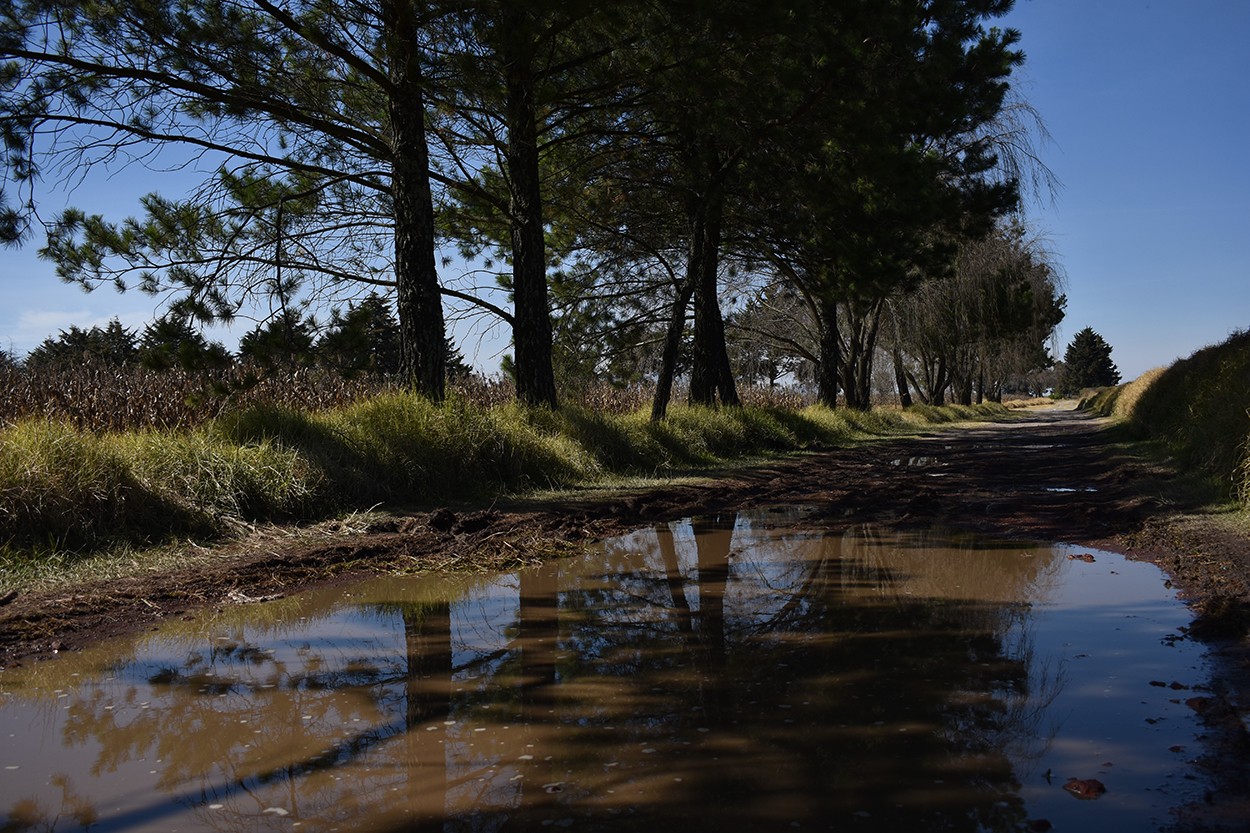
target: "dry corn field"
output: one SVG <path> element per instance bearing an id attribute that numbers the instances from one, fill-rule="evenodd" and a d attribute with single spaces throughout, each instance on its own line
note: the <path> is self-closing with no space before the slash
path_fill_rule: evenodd
<path id="1" fill-rule="evenodd" d="M 320 411 L 338 407 L 401 388 L 397 380 L 376 376 L 347 377 L 321 367 L 270 372 L 239 365 L 225 370 L 153 370 L 137 366 L 116 366 L 99 363 L 86 363 L 72 367 L 29 371 L 20 367 L 0 367 L 0 426 L 35 417 L 66 422 L 85 432 L 115 432 L 147 428 L 188 428 L 208 422 L 226 412 L 258 405 L 278 406 L 303 411 Z M 563 390 L 562 401 L 598 412 L 618 414 L 648 408 L 651 402 L 652 388 L 640 385 L 623 388 L 603 384 Z M 464 399 L 485 407 L 501 406 L 515 399 L 511 381 L 474 376 L 452 382 L 449 388 Z M 812 398 L 790 388 L 745 388 L 740 393 L 745 404 L 799 409 L 811 404 Z M 674 393 L 674 402 L 684 401 L 684 390 Z"/>

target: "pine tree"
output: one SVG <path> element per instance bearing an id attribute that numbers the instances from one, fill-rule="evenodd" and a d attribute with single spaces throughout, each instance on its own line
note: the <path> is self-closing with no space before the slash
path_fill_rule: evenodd
<path id="1" fill-rule="evenodd" d="M 1061 387 L 1064 394 L 1072 395 L 1087 387 L 1113 386 L 1120 382 L 1120 373 L 1111 359 L 1112 347 L 1089 326 L 1077 333 L 1067 348 L 1064 359 L 1064 369 Z"/>
<path id="2" fill-rule="evenodd" d="M 313 360 L 313 323 L 288 311 L 284 311 L 266 322 L 261 323 L 240 338 L 239 357 L 269 369 L 281 367 L 291 368 L 310 365 Z"/>
<path id="3" fill-rule="evenodd" d="M 136 359 L 138 351 L 134 332 L 122 326 L 115 317 L 103 328 L 95 325 L 86 331 L 72 324 L 68 330 L 62 330 L 56 339 L 48 338 L 34 349 L 27 357 L 25 364 L 29 368 L 69 365 L 95 361 L 117 366 L 133 363 Z"/>
<path id="4" fill-rule="evenodd" d="M 398 324 L 387 301 L 377 293 L 372 293 L 358 304 L 350 305 L 346 312 L 335 311 L 329 329 L 316 344 L 319 361 L 349 376 L 362 372 L 393 374 L 399 371 L 401 362 L 400 333 Z"/>
<path id="5" fill-rule="evenodd" d="M 56 263 L 59 277 L 89 289 L 107 283 L 164 296 L 175 314 L 228 321 L 256 300 L 330 300 L 356 283 L 394 288 L 403 346 L 403 376 L 414 388 L 437 400 L 444 395 L 444 324 L 436 262 L 427 121 L 428 26 L 447 10 L 405 0 L 331 3 L 210 0 L 102 4 L 68 0 L 0 2 L 0 132 L 4 137 L 5 174 L 0 179 L 0 242 L 14 242 L 45 228 L 44 256 Z M 159 169 L 169 168 L 168 153 L 213 156 L 203 179 L 181 196 L 147 195 L 140 217 L 117 221 L 71 208 L 40 224 L 36 198 L 41 172 L 93 168 L 114 172 L 162 157 Z M 285 353 L 301 322 L 283 320 L 270 330 Z"/>
<path id="6" fill-rule="evenodd" d="M 174 316 L 165 316 L 147 325 L 139 340 L 138 349 L 138 360 L 146 367 L 158 370 L 165 370 L 177 367 L 187 370 L 225 367 L 231 364 L 233 357 L 223 345 L 217 342 L 210 342 L 185 319 Z"/>

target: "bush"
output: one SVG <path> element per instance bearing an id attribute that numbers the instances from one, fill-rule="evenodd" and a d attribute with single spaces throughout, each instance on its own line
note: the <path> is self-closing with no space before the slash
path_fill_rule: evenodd
<path id="1" fill-rule="evenodd" d="M 306 516 L 327 504 L 324 474 L 298 453 L 266 441 L 244 445 L 233 444 L 216 432 L 199 431 L 189 434 L 147 432 L 119 437 L 114 441 L 127 461 L 133 478 L 152 494 L 158 495 L 169 504 L 180 504 L 186 515 L 199 514 L 207 522 L 224 517 L 276 520 L 295 519 Z"/>
<path id="2" fill-rule="evenodd" d="M 1222 344 L 1203 349 L 1170 367 L 1142 393 L 1132 410 L 1132 422 L 1140 431 L 1162 438 L 1173 450 L 1184 465 L 1196 467 L 1228 485 L 1239 474 L 1250 434 L 1247 430 L 1246 415 L 1250 405 L 1250 332 L 1237 334 Z"/>

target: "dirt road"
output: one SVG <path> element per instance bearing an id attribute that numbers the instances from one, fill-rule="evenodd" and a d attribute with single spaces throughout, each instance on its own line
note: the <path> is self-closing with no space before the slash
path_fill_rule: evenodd
<path id="1" fill-rule="evenodd" d="M 697 482 L 626 491 L 597 489 L 555 499 L 500 502 L 493 507 L 423 507 L 354 529 L 348 524 L 326 524 L 297 537 L 273 531 L 208 554 L 188 552 L 188 562 L 175 572 L 147 574 L 97 584 L 20 595 L 0 602 L 0 665 L 74 648 L 99 637 L 141 629 L 160 619 L 199 607 L 292 593 L 306 586 L 383 571 L 474 567 L 484 569 L 537 560 L 640 525 L 755 506 L 802 503 L 817 508 L 817 522 L 832 526 L 868 522 L 963 529 L 1018 539 L 1071 542 L 1103 547 L 1161 564 L 1200 612 L 1216 603 L 1236 612 L 1250 597 L 1250 547 L 1244 539 L 1191 524 L 1182 532 L 1167 519 L 1185 508 L 1164 497 L 1174 474 L 1135 456 L 1114 440 L 1105 422 L 1071 410 L 1034 410 L 1011 422 L 947 428 L 920 436 L 800 455 L 749 468 L 716 473 Z"/>
<path id="2" fill-rule="evenodd" d="M 1174 473 L 1133 454 L 1102 421 L 1071 410 L 1037 409 L 1008 423 L 953 427 L 914 437 L 800 455 L 749 468 L 716 473 L 696 482 L 627 491 L 588 491 L 545 500 L 516 500 L 487 509 L 476 507 L 423 507 L 354 529 L 339 521 L 292 537 L 288 531 L 271 531 L 226 548 L 192 557 L 178 570 L 0 599 L 0 667 L 33 661 L 112 635 L 134 632 L 196 608 L 245 602 L 378 572 L 454 568 L 504 568 L 577 549 L 597 539 L 646 524 L 755 506 L 806 504 L 815 508 L 815 522 L 832 528 L 866 522 L 968 530 L 1011 538 L 1076 543 L 1114 550 L 1162 565 L 1199 615 L 1190 635 L 1207 639 L 1216 658 L 1209 708 L 1211 766 L 1227 778 L 1209 806 L 1185 821 L 1184 829 L 1200 829 L 1211 820 L 1250 811 L 1246 773 L 1250 755 L 1242 715 L 1250 711 L 1250 665 L 1245 634 L 1250 618 L 1250 543 L 1221 524 L 1208 523 L 1175 498 Z"/>

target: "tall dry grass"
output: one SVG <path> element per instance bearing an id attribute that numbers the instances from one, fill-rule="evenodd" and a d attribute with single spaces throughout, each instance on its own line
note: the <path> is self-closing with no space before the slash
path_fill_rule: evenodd
<path id="1" fill-rule="evenodd" d="M 26 419 L 49 419 L 98 433 L 149 429 L 194 428 L 227 414 L 255 407 L 272 407 L 301 411 L 323 411 L 402 391 L 400 380 L 368 374 L 349 378 L 325 367 L 270 371 L 244 364 L 221 370 L 154 370 L 135 365 L 117 366 L 93 360 L 72 366 L 29 370 L 15 365 L 0 365 L 0 425 L 11 425 Z M 605 384 L 561 392 L 564 403 L 607 415 L 628 413 L 650 406 L 652 388 L 641 385 L 620 388 Z M 448 387 L 454 395 L 485 409 L 503 406 L 515 400 L 515 387 L 506 379 L 472 376 L 451 381 Z M 747 406 L 798 409 L 812 404 L 812 397 L 793 388 L 746 387 L 739 393 Z M 685 391 L 678 389 L 673 401 L 684 401 Z"/>
<path id="2" fill-rule="evenodd" d="M 1250 331 L 1232 334 L 1226 341 L 1200 350 L 1166 368 L 1152 369 L 1131 383 L 1100 392 L 1082 403 L 1084 407 L 1123 419 L 1137 436 L 1160 441 L 1186 470 L 1208 477 L 1224 497 L 1231 497 L 1250 509 Z"/>
<path id="3" fill-rule="evenodd" d="M 196 427 L 231 411 L 263 404 L 316 411 L 336 407 L 394 388 L 389 380 L 363 376 L 350 379 L 325 369 L 300 369 L 270 373 L 242 365 L 223 370 L 153 370 L 134 365 L 120 366 L 88 361 L 75 366 L 30 370 L 19 367 L 0 368 L 0 424 L 13 424 L 25 419 L 46 419 L 66 423 L 82 430 L 97 432 Z"/>
<path id="4" fill-rule="evenodd" d="M 25 418 L 0 429 L 0 557 L 17 558 L 30 553 L 89 552 L 113 546 L 152 543 L 172 536 L 208 535 L 228 529 L 232 521 L 311 520 L 385 503 L 389 505 L 434 504 L 528 490 L 605 482 L 614 477 L 679 472 L 745 456 L 840 444 L 856 438 L 913 431 L 916 424 L 1006 413 L 1000 406 L 908 412 L 885 409 L 869 413 L 769 406 L 718 409 L 674 405 L 665 422 L 651 422 L 645 398 L 596 400 L 594 408 L 574 403 L 556 411 L 526 408 L 512 401 L 500 385 L 465 393 L 455 391 L 439 405 L 406 391 L 389 390 L 333 407 L 305 410 L 270 401 L 227 412 L 189 428 L 151 427 L 120 431 L 79 428 L 67 421 Z M 483 407 L 482 399 L 505 403 Z"/>

